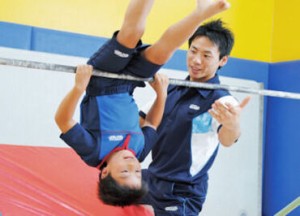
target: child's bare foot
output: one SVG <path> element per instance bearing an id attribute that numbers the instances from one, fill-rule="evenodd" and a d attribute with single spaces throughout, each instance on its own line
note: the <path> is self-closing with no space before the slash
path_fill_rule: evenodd
<path id="1" fill-rule="evenodd" d="M 197 0 L 197 13 L 206 19 L 215 15 L 230 8 L 230 3 L 225 0 Z"/>

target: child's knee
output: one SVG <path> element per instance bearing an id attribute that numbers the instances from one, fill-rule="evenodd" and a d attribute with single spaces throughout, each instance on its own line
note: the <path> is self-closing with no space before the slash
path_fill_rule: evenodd
<path id="1" fill-rule="evenodd" d="M 140 40 L 142 36 L 144 33 L 144 28 L 138 28 L 134 27 L 136 28 L 131 28 L 127 29 L 124 31 L 121 30 L 118 34 L 117 37 L 117 41 L 124 46 L 128 47 L 129 48 L 135 48 Z"/>

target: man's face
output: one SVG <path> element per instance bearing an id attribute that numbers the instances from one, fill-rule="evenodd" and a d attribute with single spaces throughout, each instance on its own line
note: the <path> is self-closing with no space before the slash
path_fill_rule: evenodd
<path id="1" fill-rule="evenodd" d="M 217 70 L 220 66 L 224 66 L 227 62 L 228 58 L 227 56 L 223 57 L 221 60 L 219 59 L 220 53 L 217 45 L 212 42 L 205 36 L 201 36 L 194 39 L 188 51 L 187 56 L 187 62 L 188 70 L 190 77 L 190 81 L 195 81 L 204 82 L 214 77 Z"/>
<path id="2" fill-rule="evenodd" d="M 125 186 L 125 185 L 131 188 L 135 188 L 137 189 L 141 188 L 141 166 L 139 162 L 132 152 L 127 150 L 122 150 L 117 152 L 116 152 L 109 158 L 107 162 L 107 166 L 102 170 L 102 178 L 107 176 L 108 173 L 110 173 L 113 179 L 118 182 L 119 185 Z"/>

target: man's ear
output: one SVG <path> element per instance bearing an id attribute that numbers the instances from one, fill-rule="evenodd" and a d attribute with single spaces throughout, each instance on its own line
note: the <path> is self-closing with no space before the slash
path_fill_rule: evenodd
<path id="1" fill-rule="evenodd" d="M 228 61 L 228 56 L 223 56 L 221 60 L 220 59 L 220 63 L 219 67 L 221 67 L 225 66 Z"/>
<path id="2" fill-rule="evenodd" d="M 101 172 L 101 179 L 105 178 L 109 173 L 108 168 L 106 167 L 104 167 Z"/>

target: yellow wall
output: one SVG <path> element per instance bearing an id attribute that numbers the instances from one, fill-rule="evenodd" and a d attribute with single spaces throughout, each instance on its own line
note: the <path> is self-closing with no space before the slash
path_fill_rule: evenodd
<path id="1" fill-rule="evenodd" d="M 232 29 L 235 34 L 235 39 L 236 41 L 232 56 L 245 59 L 255 60 L 267 62 L 271 62 L 271 44 L 272 28 L 273 6 L 273 0 L 257 0 L 247 1 L 239 0 L 229 1 L 232 2 L 232 8 L 228 12 L 228 23 L 232 28 Z"/>
<path id="2" fill-rule="evenodd" d="M 300 0 L 291 0 L 285 1 L 279 0 L 275 0 L 275 9 L 274 24 L 275 22 L 274 28 L 272 48 L 272 59 L 274 62 L 291 60 L 300 59 L 300 30 L 299 26 L 300 16 Z"/>
<path id="3" fill-rule="evenodd" d="M 222 18 L 234 32 L 236 41 L 232 56 L 239 58 L 268 62 L 300 59 L 299 44 L 297 39 L 299 38 L 299 30 L 291 24 L 289 16 L 299 20 L 300 15 L 297 10 L 297 6 L 300 6 L 299 0 L 291 0 L 287 2 L 276 0 L 254 0 L 250 1 L 234 0 L 228 0 L 232 3 L 232 8 L 218 16 Z M 3 21 L 16 23 L 85 34 L 97 36 L 110 37 L 113 31 L 118 28 L 121 24 L 124 13 L 129 0 L 19 0 L 1 0 L 0 15 L 0 20 Z M 155 41 L 169 25 L 179 20 L 194 8 L 196 1 L 168 0 L 157 0 L 149 16 L 146 31 L 143 40 L 147 43 L 151 43 Z M 290 46 L 286 46 L 285 41 L 289 41 Z M 181 49 L 187 49 L 185 44 Z"/>

